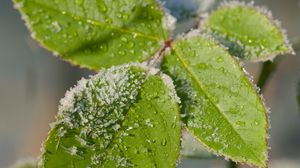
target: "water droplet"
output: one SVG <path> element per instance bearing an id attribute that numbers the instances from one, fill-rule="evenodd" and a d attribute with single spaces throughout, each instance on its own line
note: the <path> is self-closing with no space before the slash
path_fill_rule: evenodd
<path id="1" fill-rule="evenodd" d="M 128 39 L 126 37 L 122 37 L 121 40 L 121 41 L 126 42 L 128 42 Z"/>
<path id="2" fill-rule="evenodd" d="M 154 127 L 153 122 L 152 124 L 151 119 L 146 119 L 145 121 L 145 125 L 152 128 Z"/>
<path id="3" fill-rule="evenodd" d="M 175 128 L 176 126 L 176 122 L 174 122 L 171 124 L 171 128 Z"/>
<path id="4" fill-rule="evenodd" d="M 217 59 L 218 64 L 219 63 L 223 62 L 223 57 L 221 56 L 220 55 Z"/>
<path id="5" fill-rule="evenodd" d="M 243 121 L 238 121 L 235 123 L 241 127 L 243 127 L 247 124 Z"/>
<path id="6" fill-rule="evenodd" d="M 100 50 L 104 52 L 108 51 L 108 44 L 106 43 L 104 43 L 99 46 Z"/>
<path id="7" fill-rule="evenodd" d="M 82 5 L 83 1 L 84 0 L 75 0 L 75 3 L 78 5 Z"/>
<path id="8" fill-rule="evenodd" d="M 199 69 L 203 69 L 201 70 L 207 69 L 207 64 L 203 63 L 199 63 L 201 64 L 198 64 Z"/>
<path id="9" fill-rule="evenodd" d="M 107 12 L 107 8 L 106 4 L 102 1 L 97 1 L 97 5 L 101 12 L 102 11 L 104 13 L 106 13 Z"/>
<path id="10" fill-rule="evenodd" d="M 161 145 L 166 146 L 167 145 L 167 141 L 165 137 L 161 142 Z"/>
<path id="11" fill-rule="evenodd" d="M 134 42 L 130 41 L 129 41 L 127 45 L 129 49 L 130 48 L 133 48 L 134 46 Z"/>
<path id="12" fill-rule="evenodd" d="M 51 24 L 53 28 L 53 30 L 52 28 L 53 32 L 57 33 L 61 31 L 62 29 L 60 24 L 56 21 L 52 22 Z"/>
<path id="13" fill-rule="evenodd" d="M 118 52 L 118 54 L 122 55 L 122 56 L 126 54 L 126 51 L 122 50 Z"/>

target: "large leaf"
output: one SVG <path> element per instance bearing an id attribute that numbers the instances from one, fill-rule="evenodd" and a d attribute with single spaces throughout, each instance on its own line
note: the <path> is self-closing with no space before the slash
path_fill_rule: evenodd
<path id="1" fill-rule="evenodd" d="M 219 41 L 224 45 L 229 48 L 229 51 L 234 55 L 246 60 L 254 61 L 267 60 L 271 59 L 279 54 L 289 53 L 293 52 L 289 44 L 288 44 L 286 36 L 284 32 L 280 27 L 277 21 L 273 21 L 271 14 L 265 9 L 260 9 L 255 7 L 251 4 L 246 4 L 234 1 L 232 2 L 226 3 L 221 7 L 212 13 L 204 22 L 204 26 L 206 30 L 212 34 Z"/>
<path id="2" fill-rule="evenodd" d="M 155 0 L 124 0 L 120 1 L 102 0 L 88 0 L 90 1 L 79 0 L 14 0 L 17 8 L 21 11 L 23 17 L 32 33 L 33 38 L 37 39 L 43 46 L 59 55 L 64 59 L 81 66 L 93 69 L 99 69 L 99 67 L 109 67 L 112 65 L 117 65 L 134 61 L 143 61 L 151 57 L 161 47 L 161 43 L 169 37 L 170 19 L 169 15 L 165 16 L 164 12 Z"/>
<path id="3" fill-rule="evenodd" d="M 91 167 L 101 167 L 105 168 L 114 167 L 175 167 L 180 150 L 181 127 L 178 107 L 174 89 L 172 90 L 172 84 L 166 75 L 160 76 L 158 75 L 146 77 L 145 71 L 139 68 L 132 66 L 113 67 L 106 71 L 102 71 L 97 75 L 88 80 L 82 79 L 77 86 L 69 91 L 64 99 L 62 99 L 57 119 L 44 145 L 44 149 L 40 165 L 43 167 L 61 167 L 65 168 L 72 167 L 82 168 Z"/>
<path id="4" fill-rule="evenodd" d="M 192 32 L 188 35 L 173 42 L 171 52 L 167 54 L 163 62 L 162 67 L 165 73 L 171 76 L 174 80 L 178 95 L 181 99 L 182 105 L 181 109 L 184 121 L 188 130 L 200 141 L 207 147 L 214 152 L 238 162 L 242 162 L 263 167 L 266 166 L 267 154 L 267 127 L 266 110 L 262 102 L 261 98 L 257 95 L 256 91 L 236 60 L 229 55 L 225 49 L 209 38 L 196 32 Z"/>

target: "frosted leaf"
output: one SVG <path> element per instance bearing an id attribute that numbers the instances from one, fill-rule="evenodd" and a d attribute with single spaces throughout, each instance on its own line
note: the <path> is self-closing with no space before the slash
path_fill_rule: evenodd
<path id="1" fill-rule="evenodd" d="M 167 53 L 162 64 L 163 71 L 173 79 L 177 93 L 181 101 L 181 116 L 187 130 L 208 149 L 216 154 L 224 156 L 232 160 L 258 166 L 265 167 L 267 158 L 267 129 L 268 125 L 267 118 L 267 111 L 262 100 L 257 94 L 256 90 L 239 64 L 227 51 L 209 36 L 200 34 L 197 30 L 190 33 L 173 41 L 171 53 Z"/>
<path id="2" fill-rule="evenodd" d="M 174 84 L 173 85 L 173 81 L 168 75 L 164 74 L 161 74 L 161 77 L 165 84 L 170 90 L 171 91 L 170 93 L 170 97 L 171 97 L 179 103 L 180 103 L 180 99 L 177 95 Z"/>
<path id="3" fill-rule="evenodd" d="M 106 70 L 101 70 L 98 74 L 87 79 L 81 79 L 76 86 L 69 90 L 60 102 L 59 110 L 56 122 L 53 124 L 47 140 L 44 144 L 43 152 L 40 162 L 40 167 L 62 167 L 65 165 L 74 165 L 78 167 L 142 167 L 146 164 L 150 165 L 154 164 L 160 167 L 174 167 L 177 159 L 180 148 L 180 136 L 181 128 L 177 100 L 174 95 L 174 88 L 170 87 L 170 83 L 166 84 L 161 76 L 152 74 L 151 68 L 140 64 L 135 63 L 127 65 L 114 67 Z M 164 139 L 169 142 L 163 145 L 154 142 L 162 141 Z M 153 159 L 151 154 L 155 154 L 157 158 Z M 144 153 L 139 151 L 144 149 L 148 149 Z M 149 141 L 149 145 L 144 143 Z"/>
<path id="4" fill-rule="evenodd" d="M 66 0 L 55 1 L 39 0 L 14 0 L 15 8 L 19 10 L 27 26 L 32 33 L 32 37 L 48 50 L 55 52 L 57 56 L 73 64 L 96 70 L 135 61 L 143 62 L 152 57 L 161 48 L 161 41 L 168 40 L 172 32 L 174 20 L 165 12 L 156 0 L 130 0 L 112 1 L 100 0 L 96 1 Z"/>
<path id="5" fill-rule="evenodd" d="M 248 3 L 236 1 L 231 1 L 229 2 L 225 1 L 218 9 L 210 14 L 210 16 L 203 21 L 200 26 L 204 26 L 205 31 L 210 34 L 222 44 L 227 47 L 230 53 L 245 60 L 256 61 L 261 61 L 272 60 L 276 55 L 289 53 L 294 54 L 293 50 L 287 38 L 285 30 L 281 28 L 280 22 L 274 19 L 270 11 L 264 8 L 254 6 L 253 3 Z"/>

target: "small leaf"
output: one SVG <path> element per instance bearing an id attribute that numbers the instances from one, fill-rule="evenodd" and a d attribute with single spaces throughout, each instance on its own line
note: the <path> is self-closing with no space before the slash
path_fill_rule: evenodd
<path id="1" fill-rule="evenodd" d="M 267 158 L 267 127 L 266 110 L 260 97 L 258 96 L 256 91 L 236 60 L 229 55 L 226 50 L 211 39 L 204 35 L 200 35 L 195 30 L 185 37 L 179 39 L 174 41 L 171 52 L 165 58 L 162 65 L 164 72 L 172 77 L 175 82 L 177 93 L 181 99 L 182 105 L 181 111 L 187 128 L 198 140 L 215 153 L 222 155 L 236 161 L 258 166 L 265 167 Z"/>
<path id="2" fill-rule="evenodd" d="M 172 90 L 167 86 L 171 83 L 164 83 L 165 76 L 153 75 L 146 77 L 145 70 L 134 66 L 127 66 L 114 67 L 100 73 L 88 80 L 82 79 L 78 85 L 69 91 L 61 102 L 57 119 L 44 145 L 44 149 L 40 163 L 41 167 L 75 167 L 79 168 L 94 167 L 112 168 L 117 167 L 175 167 L 180 150 L 181 127 L 178 107 L 176 99 L 174 99 Z"/>
<path id="3" fill-rule="evenodd" d="M 144 61 L 154 55 L 161 46 L 161 42 L 165 41 L 170 35 L 169 15 L 165 14 L 159 4 L 154 0 L 131 0 L 113 1 L 99 0 L 95 1 L 73 0 L 14 0 L 16 8 L 20 10 L 21 14 L 32 33 L 33 38 L 37 40 L 46 48 L 65 59 L 74 64 L 97 70 L 101 67 L 108 67 L 134 61 Z"/>
<path id="4" fill-rule="evenodd" d="M 273 59 L 277 54 L 293 53 L 292 49 L 288 42 L 285 32 L 281 28 L 278 21 L 274 21 L 272 17 L 270 12 L 265 9 L 260 9 L 255 7 L 251 4 L 246 4 L 236 1 L 226 2 L 225 4 L 211 14 L 204 23 L 204 26 L 207 32 L 211 33 L 216 39 L 224 45 L 229 48 L 229 52 L 234 55 L 239 57 L 245 60 L 256 61 L 263 61 Z"/>

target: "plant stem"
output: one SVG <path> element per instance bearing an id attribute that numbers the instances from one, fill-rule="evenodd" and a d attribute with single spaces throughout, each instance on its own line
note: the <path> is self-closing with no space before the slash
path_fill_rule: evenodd
<path id="1" fill-rule="evenodd" d="M 261 91 L 261 94 L 264 89 L 265 85 L 266 85 L 268 80 L 271 76 L 276 70 L 281 60 L 281 59 L 280 55 L 278 58 L 277 56 L 273 62 L 271 61 L 264 62 L 262 68 L 257 84 L 257 85 L 260 89 L 260 93 Z M 296 53 L 299 49 L 300 51 L 300 39 L 299 37 L 292 39 L 292 44 L 293 48 L 295 51 Z"/>
<path id="2" fill-rule="evenodd" d="M 264 62 L 262 68 L 257 84 L 257 85 L 260 89 L 260 92 L 262 92 L 268 80 L 275 70 L 276 70 L 281 59 L 279 58 L 277 58 L 273 61 L 275 62 L 270 61 Z"/>
<path id="3" fill-rule="evenodd" d="M 171 48 L 171 47 L 173 40 L 174 39 L 169 39 L 171 40 L 165 41 L 164 45 L 158 53 L 158 54 L 153 57 L 153 59 L 148 62 L 148 66 L 151 67 L 155 67 L 160 66 L 160 62 L 161 62 L 166 50 L 169 48 Z"/>

